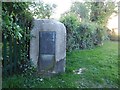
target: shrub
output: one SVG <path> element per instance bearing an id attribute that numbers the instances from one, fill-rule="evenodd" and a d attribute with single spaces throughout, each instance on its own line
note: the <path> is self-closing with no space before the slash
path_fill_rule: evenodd
<path id="1" fill-rule="evenodd" d="M 92 22 L 92 24 L 88 22 L 83 21 L 83 23 L 82 21 L 77 29 L 77 35 L 76 33 L 78 44 L 79 42 L 79 49 L 85 49 L 93 47 L 93 35 L 95 32 L 95 24 L 94 26 Z"/>
<path id="2" fill-rule="evenodd" d="M 20 2 L 15 3 L 13 2 L 3 2 L 2 5 L 2 20 L 3 18 L 2 29 L 3 48 L 2 52 L 4 56 L 3 57 L 3 62 L 2 60 L 3 65 L 3 69 L 4 68 L 8 67 L 4 64 L 5 61 L 5 59 L 8 64 L 8 65 L 12 65 L 8 62 L 10 61 L 11 62 L 16 61 L 16 66 L 18 66 L 16 73 L 17 72 L 22 71 L 25 65 L 29 63 L 29 48 L 30 34 L 30 30 L 32 26 L 32 19 L 33 19 L 32 15 L 29 11 L 28 8 L 30 3 Z M 19 67 L 22 66 L 22 69 Z"/>
<path id="3" fill-rule="evenodd" d="M 106 33 L 106 28 L 103 27 L 99 25 L 96 25 L 95 31 L 93 36 L 94 38 L 93 39 L 94 45 L 100 45 L 104 42 L 102 41 L 105 40 L 107 38 Z"/>
<path id="4" fill-rule="evenodd" d="M 77 18 L 77 15 L 73 13 L 66 13 L 68 14 L 64 14 L 60 21 L 66 26 L 67 34 L 67 43 L 66 48 L 67 46 L 67 51 L 71 51 L 77 49 L 88 49 L 92 48 L 97 45 L 101 45 L 103 40 L 106 38 L 105 35 L 105 30 L 106 32 L 105 28 L 104 28 L 101 26 L 95 23 L 87 21 L 87 20 L 84 21 L 83 19 L 81 23 L 78 16 Z"/>
<path id="5" fill-rule="evenodd" d="M 63 15 L 62 16 L 60 20 L 63 24 L 64 22 L 65 27 L 66 25 L 67 39 L 67 44 L 66 42 L 67 51 L 70 51 L 78 47 L 78 45 L 76 39 L 76 32 L 77 34 L 76 30 L 79 25 L 80 21 L 77 15 L 73 13 L 67 13 Z"/>
<path id="6" fill-rule="evenodd" d="M 106 35 L 105 30 L 106 32 L 105 28 L 104 28 L 96 23 L 83 21 L 82 23 L 81 21 L 81 23 L 77 29 L 77 38 L 79 45 L 79 49 L 88 49 L 92 48 L 97 45 L 101 45 L 103 41 L 106 37 L 105 38 Z"/>

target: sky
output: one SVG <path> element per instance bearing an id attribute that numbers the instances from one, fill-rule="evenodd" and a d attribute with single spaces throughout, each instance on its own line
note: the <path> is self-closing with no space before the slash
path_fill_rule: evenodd
<path id="1" fill-rule="evenodd" d="M 60 17 L 60 15 L 64 13 L 64 12 L 69 10 L 71 5 L 72 5 L 72 2 L 78 1 L 83 2 L 83 0 L 42 0 L 43 2 L 51 4 L 56 4 L 57 6 L 54 11 L 53 15 L 50 17 L 58 20 Z M 110 29 L 114 28 L 118 28 L 118 16 L 113 17 L 115 16 L 114 15 L 110 16 L 113 18 L 109 19 L 108 28 Z M 120 1 L 120 0 L 116 0 L 116 2 Z"/>
<path id="2" fill-rule="evenodd" d="M 53 3 L 57 5 L 57 7 L 56 7 L 53 15 L 52 16 L 53 18 L 58 19 L 59 19 L 61 14 L 70 9 L 70 7 L 72 3 L 72 1 L 70 0 L 62 0 L 64 1 L 60 0 L 42 0 L 46 3 L 48 3 L 53 4 Z"/>
<path id="3" fill-rule="evenodd" d="M 116 28 L 118 28 L 118 15 L 116 16 L 113 15 L 115 14 L 112 14 L 110 20 L 109 18 L 109 22 L 108 25 L 107 25 L 109 29 Z M 117 33 L 117 30 L 116 31 Z"/>

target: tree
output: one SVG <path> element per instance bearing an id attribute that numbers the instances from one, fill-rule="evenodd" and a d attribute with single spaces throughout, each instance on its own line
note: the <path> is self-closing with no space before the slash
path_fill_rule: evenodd
<path id="1" fill-rule="evenodd" d="M 84 3 L 78 2 L 74 2 L 71 7 L 71 12 L 73 12 L 80 16 L 80 18 L 85 19 L 89 19 L 89 10 Z"/>
<path id="2" fill-rule="evenodd" d="M 22 37 L 23 30 L 22 29 L 26 27 L 28 26 L 26 26 L 22 27 L 17 23 L 23 20 L 24 22 L 22 23 L 26 23 L 26 21 L 30 22 L 28 24 L 32 21 L 32 17 L 29 11 L 28 10 L 29 4 L 31 3 L 19 2 L 3 2 L 2 5 L 2 17 L 3 21 L 2 24 L 2 28 L 3 32 L 5 31 L 8 33 L 4 33 L 6 37 L 9 36 L 11 36 L 17 39 L 21 39 Z"/>
<path id="3" fill-rule="evenodd" d="M 109 18 L 112 14 L 112 13 L 117 12 L 115 10 L 116 6 L 114 2 L 110 2 L 110 0 L 108 1 L 104 1 L 104 0 L 100 2 L 100 0 L 98 3 L 98 0 L 90 0 L 93 2 L 86 2 L 85 4 L 89 7 L 90 11 L 90 21 L 95 22 L 102 25 L 102 26 L 106 26 L 107 22 Z"/>
<path id="4" fill-rule="evenodd" d="M 104 39 L 105 40 L 107 38 L 106 29 L 105 27 L 108 19 L 112 13 L 113 13 L 115 8 L 115 4 L 111 2 L 98 2 L 94 0 L 91 0 L 95 2 L 88 2 L 82 3 L 78 2 L 74 2 L 71 7 L 69 11 L 66 12 L 62 15 L 60 20 L 63 22 L 66 27 L 67 33 L 67 51 L 70 51 L 76 49 L 85 49 L 92 48 L 97 45 L 102 45 Z M 80 20 L 81 18 L 82 20 L 82 21 Z"/>
<path id="5" fill-rule="evenodd" d="M 101 27 L 104 29 L 102 30 L 103 29 L 98 29 L 97 32 L 97 34 L 102 33 L 100 34 L 104 35 L 104 39 L 107 39 L 108 38 L 107 29 L 106 28 L 109 17 L 114 13 L 116 13 L 115 9 L 116 7 L 116 3 L 111 0 L 106 0 L 108 1 L 104 0 L 91 0 L 91 2 L 85 2 L 85 3 L 89 9 L 90 11 L 90 21 L 96 23 Z"/>
<path id="6" fill-rule="evenodd" d="M 31 7 L 31 11 L 34 17 L 35 16 L 37 18 L 50 18 L 51 14 L 52 15 L 54 7 L 55 9 L 56 7 L 56 5 L 55 4 L 49 5 L 51 4 L 46 4 L 42 2 L 38 2 L 40 3 L 32 3 L 30 7 Z M 32 11 L 32 9 L 33 9 L 33 10 Z"/>

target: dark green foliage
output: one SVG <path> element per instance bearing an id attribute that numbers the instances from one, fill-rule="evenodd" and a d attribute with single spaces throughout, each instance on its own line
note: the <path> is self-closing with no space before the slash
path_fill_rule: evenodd
<path id="1" fill-rule="evenodd" d="M 95 23 L 87 21 L 86 20 L 81 22 L 80 21 L 79 17 L 77 17 L 77 15 L 73 13 L 66 13 L 68 14 L 64 14 L 61 18 L 61 22 L 64 23 L 65 27 L 66 25 L 67 35 L 67 51 L 71 51 L 77 49 L 90 49 L 97 45 L 101 45 L 103 40 L 104 40 L 105 32 L 106 30 L 101 26 Z"/>
<path id="2" fill-rule="evenodd" d="M 3 73 L 5 69 L 9 71 L 10 68 L 10 70 L 14 69 L 14 73 L 20 71 L 20 64 L 22 68 L 23 67 L 28 63 L 29 59 L 29 47 L 30 35 L 30 31 L 32 24 L 32 19 L 33 19 L 31 14 L 28 9 L 30 3 L 22 2 L 2 2 L 2 20 L 3 18 L 2 27 L 3 49 L 3 54 L 2 52 L 3 56 Z M 13 64 L 15 65 L 12 65 Z"/>
<path id="3" fill-rule="evenodd" d="M 103 26 L 99 26 L 95 23 L 90 22 L 92 23 L 89 22 L 83 22 L 81 23 L 80 24 L 78 28 L 77 27 L 77 32 L 76 36 L 78 36 L 76 38 L 78 42 L 79 46 L 79 49 L 88 49 L 92 48 L 97 45 L 101 45 L 103 40 L 104 40 L 104 32 L 105 30 L 101 27 Z"/>
<path id="4" fill-rule="evenodd" d="M 4 33 L 4 30 L 7 30 L 6 37 L 10 35 L 11 36 L 20 40 L 22 36 L 23 32 L 24 33 L 23 29 L 26 29 L 27 26 L 30 26 L 32 18 L 33 17 L 29 14 L 31 13 L 27 11 L 29 10 L 27 9 L 29 5 L 29 3 L 21 2 L 18 3 L 14 2 L 16 3 L 12 2 L 3 2 L 2 5 L 2 20 L 3 18 L 2 28 Z"/>
<path id="5" fill-rule="evenodd" d="M 77 36 L 77 40 L 79 45 L 79 49 L 83 49 L 92 48 L 94 46 L 93 37 L 95 33 L 95 29 L 96 29 L 95 25 L 92 26 L 92 24 L 86 22 L 82 22 L 84 23 L 81 23 L 77 29 L 77 33 L 78 31 Z"/>
<path id="6" fill-rule="evenodd" d="M 62 24 L 63 22 L 66 27 L 67 32 L 66 30 L 67 34 L 67 38 L 66 36 L 67 41 L 66 45 L 67 49 L 67 51 L 70 51 L 78 47 L 78 45 L 76 44 L 78 44 L 76 40 L 76 35 L 77 31 L 76 30 L 79 25 L 80 22 L 79 19 L 76 14 L 72 13 L 67 13 L 62 16 L 60 22 L 61 20 Z"/>

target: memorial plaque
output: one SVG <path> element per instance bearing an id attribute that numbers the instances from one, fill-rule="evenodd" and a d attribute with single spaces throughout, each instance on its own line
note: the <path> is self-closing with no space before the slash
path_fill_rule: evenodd
<path id="1" fill-rule="evenodd" d="M 44 32 L 39 32 L 39 44 L 40 48 L 39 53 L 42 54 L 55 54 L 55 44 L 56 36 L 56 32 L 54 31 L 42 31 Z"/>

